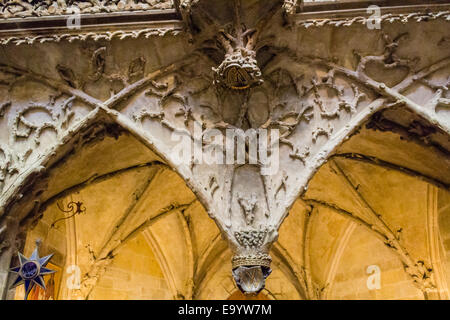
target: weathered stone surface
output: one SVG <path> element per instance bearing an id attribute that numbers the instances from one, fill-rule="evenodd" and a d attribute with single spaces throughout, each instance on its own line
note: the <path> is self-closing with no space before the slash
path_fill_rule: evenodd
<path id="1" fill-rule="evenodd" d="M 5 0 L 0 3 L 0 19 L 34 17 L 61 15 L 66 15 L 91 13 L 110 12 L 133 11 L 141 10 L 164 9 L 174 8 L 173 0 L 122 0 L 118 1 L 104 0 L 78 0 L 74 1 L 62 0 L 55 1 L 45 0 L 32 1 L 22 0 Z"/>
<path id="2" fill-rule="evenodd" d="M 20 232 L 26 232 L 35 225 L 45 234 L 51 228 L 39 219 L 48 214 L 56 200 L 82 193 L 88 210 L 99 215 L 75 217 L 80 229 L 71 233 L 80 234 L 70 254 L 82 267 L 82 286 L 72 297 L 102 297 L 111 285 L 105 282 L 96 289 L 103 275 L 114 269 L 115 258 L 127 243 L 142 233 L 152 249 L 141 256 L 151 265 L 160 265 L 166 282 L 163 297 L 198 298 L 211 296 L 212 270 L 232 269 L 241 290 L 257 294 L 273 276 L 281 273 L 290 280 L 289 298 L 307 298 L 346 297 L 348 285 L 331 293 L 327 285 L 341 276 L 339 265 L 353 232 L 364 240 L 373 234 L 379 238 L 388 258 L 379 258 L 395 272 L 402 268 L 414 288 L 402 295 L 427 294 L 438 287 L 443 289 L 445 278 L 431 273 L 439 250 L 434 248 L 433 259 L 426 258 L 428 251 L 413 250 L 414 245 L 398 235 L 406 221 L 397 221 L 391 210 L 404 213 L 404 208 L 381 205 L 383 198 L 372 198 L 372 192 L 359 189 L 371 179 L 375 180 L 373 164 L 394 172 L 391 182 L 379 185 L 385 187 L 416 179 L 411 192 L 417 192 L 417 204 L 407 209 L 436 213 L 425 203 L 432 203 L 431 187 L 449 190 L 450 152 L 448 24 L 444 14 L 427 22 L 383 23 L 383 29 L 369 32 L 364 24 L 353 24 L 343 28 L 327 25 L 308 29 L 294 27 L 303 23 L 294 17 L 290 0 L 284 6 L 290 15 L 281 14 L 283 2 L 248 2 L 241 6 L 232 1 L 205 2 L 182 2 L 181 10 L 189 37 L 105 39 L 15 46 L 12 42 L 4 47 L 0 59 L 0 224 L 12 217 L 20 222 Z M 254 163 L 203 164 L 192 155 L 180 164 L 174 151 L 180 143 L 171 136 L 182 133 L 185 143 L 220 150 L 217 154 L 226 162 L 226 150 L 196 132 L 196 128 L 225 135 L 229 128 L 242 140 L 247 135 L 268 140 L 273 152 L 268 156 L 277 167 L 269 174 L 261 161 Z M 287 231 L 283 242 L 282 224 L 290 211 L 303 216 L 303 221 L 291 222 L 301 231 Z M 319 211 L 347 217 L 352 222 L 346 224 L 334 217 L 329 222 L 318 220 Z M 293 235 L 302 238 L 300 258 L 289 252 Z M 170 249 L 164 235 L 169 233 L 183 234 Z M 96 229 L 90 225 L 101 220 L 106 233 L 96 238 Z M 112 194 L 110 199 L 94 200 L 88 194 L 92 187 L 92 194 Z M 144 277 L 155 286 L 156 267 Z M 118 197 L 110 188 L 123 183 L 122 197 Z M 248 269 L 257 275 L 258 283 L 248 283 Z M 188 266 L 173 267 L 181 255 Z M 115 288 L 114 298 L 131 297 Z M 333 247 L 335 254 L 312 256 Z M 422 216 L 413 219 L 416 227 L 424 223 Z M 399 259 L 400 264 L 390 265 L 391 255 Z M 54 243 L 65 237 L 52 233 Z M 195 226 L 205 224 L 205 236 Z M 218 229 L 208 221 L 205 212 L 215 221 Z M 251 150 L 245 150 L 246 160 L 252 159 Z M 338 192 L 336 196 L 327 196 L 328 189 Z M 336 231 L 326 227 L 327 223 L 336 225 Z M 212 265 L 230 258 L 226 265 Z M 159 262 L 151 264 L 153 253 Z M 53 245 L 62 255 L 69 254 Z M 124 169 L 128 175 L 117 176 Z M 260 16 L 251 15 L 259 9 Z M 349 280 L 342 275 L 342 283 Z"/>

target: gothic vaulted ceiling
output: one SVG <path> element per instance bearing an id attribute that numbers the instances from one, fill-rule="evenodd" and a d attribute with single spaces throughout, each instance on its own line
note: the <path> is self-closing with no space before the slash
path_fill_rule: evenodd
<path id="1" fill-rule="evenodd" d="M 7 271 L 18 249 L 30 255 L 39 237 L 43 254 L 55 253 L 53 264 L 60 269 L 52 297 L 63 299 L 209 299 L 246 298 L 241 292 L 265 299 L 449 299 L 448 233 L 450 168 L 450 56 L 449 5 L 439 1 L 429 8 L 404 1 L 394 9 L 382 3 L 381 29 L 368 28 L 361 0 L 345 5 L 290 1 L 107 1 L 45 2 L 3 1 L 0 5 L 0 121 L 0 278 L 3 297 L 23 296 L 23 292 L 7 290 Z M 244 141 L 249 131 L 270 147 L 265 159 L 251 162 L 250 141 L 244 149 L 246 163 L 223 162 L 204 163 L 192 154 L 180 161 L 179 143 L 215 152 L 211 158 L 225 160 L 226 148 L 211 137 L 211 132 L 224 137 L 228 129 Z M 60 25 L 78 20 L 80 29 Z M 116 24 L 105 23 L 108 14 Z"/>

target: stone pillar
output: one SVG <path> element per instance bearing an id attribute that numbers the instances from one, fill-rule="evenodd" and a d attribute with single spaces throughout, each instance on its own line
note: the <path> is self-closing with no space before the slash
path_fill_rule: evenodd
<path id="1" fill-rule="evenodd" d="M 9 299 L 13 299 L 14 290 L 9 290 L 9 285 L 10 275 L 9 270 L 11 266 L 11 261 L 17 252 L 17 247 L 16 242 L 19 226 L 18 221 L 10 217 L 6 217 L 2 219 L 0 226 L 0 297 L 2 300 Z"/>

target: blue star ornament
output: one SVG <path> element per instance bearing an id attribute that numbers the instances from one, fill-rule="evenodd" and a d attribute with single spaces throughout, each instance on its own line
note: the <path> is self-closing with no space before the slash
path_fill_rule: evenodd
<path id="1" fill-rule="evenodd" d="M 38 247 L 37 245 L 30 258 L 26 258 L 22 253 L 18 253 L 19 260 L 20 262 L 20 266 L 10 269 L 11 272 L 18 274 L 16 279 L 11 286 L 11 289 L 23 284 L 25 285 L 25 298 L 26 300 L 34 285 L 37 285 L 45 290 L 45 285 L 44 281 L 43 276 L 49 274 L 56 272 L 57 271 L 46 268 L 47 263 L 48 263 L 54 254 L 51 254 L 42 258 L 39 258 Z"/>

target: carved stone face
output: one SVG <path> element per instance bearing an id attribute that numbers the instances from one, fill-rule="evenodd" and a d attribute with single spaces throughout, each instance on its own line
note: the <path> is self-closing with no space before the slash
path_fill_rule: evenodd
<path id="1" fill-rule="evenodd" d="M 233 276 L 239 289 L 247 295 L 256 295 L 264 288 L 265 284 L 265 279 L 271 274 L 271 269 L 266 267 L 260 266 L 241 266 L 233 270 Z"/>

